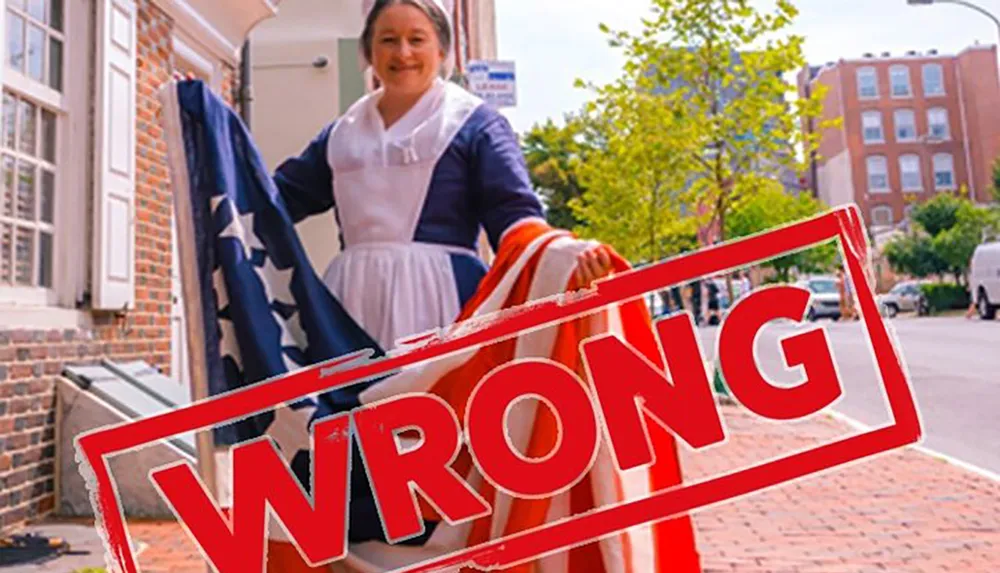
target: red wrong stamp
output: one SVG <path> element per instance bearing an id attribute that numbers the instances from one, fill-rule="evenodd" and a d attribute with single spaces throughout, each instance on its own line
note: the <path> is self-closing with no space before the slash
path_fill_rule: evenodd
<path id="1" fill-rule="evenodd" d="M 858 301 L 893 420 L 890 425 L 699 482 L 655 492 L 646 497 L 608 506 L 476 546 L 399 571 L 436 571 L 459 566 L 500 569 L 600 539 L 636 526 L 660 521 L 917 442 L 921 435 L 920 421 L 904 368 L 869 287 L 864 266 L 868 248 L 860 214 L 852 205 L 803 222 L 618 275 L 599 284 L 593 293 L 540 303 L 468 332 L 373 362 L 346 357 L 161 415 L 92 432 L 78 438 L 78 447 L 112 562 L 121 572 L 138 572 L 107 458 L 185 432 L 203 430 L 316 393 L 348 385 L 573 318 L 677 284 L 836 240 Z M 480 472 L 501 490 L 525 498 L 550 496 L 574 484 L 591 466 L 600 440 L 606 440 L 621 471 L 652 464 L 648 424 L 658 424 L 695 450 L 725 441 L 725 432 L 707 380 L 690 317 L 683 314 L 656 322 L 654 330 L 671 379 L 613 335 L 586 340 L 579 348 L 589 381 L 551 361 L 518 359 L 495 370 L 480 381 L 465 410 L 465 440 Z M 463 439 L 459 416 L 447 403 L 429 394 L 406 394 L 318 422 L 313 428 L 313 487 L 309 498 L 265 438 L 233 448 L 233 482 L 239 483 L 230 520 L 223 519 L 188 463 L 155 469 L 150 476 L 217 571 L 261 570 L 265 504 L 240 503 L 240 499 L 268 499 L 310 563 L 330 563 L 346 555 L 347 484 L 353 424 L 379 506 L 384 530 L 391 543 L 423 532 L 409 483 L 417 484 L 425 499 L 451 523 L 487 516 L 493 509 L 448 468 Z M 735 400 L 756 415 L 775 421 L 797 420 L 828 407 L 842 395 L 842 387 L 824 331 L 816 328 L 787 337 L 779 343 L 787 365 L 803 369 L 805 381 L 793 387 L 775 386 L 760 371 L 753 341 L 764 326 L 776 320 L 802 321 L 809 304 L 810 292 L 792 285 L 764 288 L 737 302 L 721 326 L 718 344 L 720 366 Z M 508 406 L 526 396 L 541 398 L 558 416 L 564 438 L 548 458 L 531 464 L 512 452 L 505 437 Z M 400 431 L 416 427 L 424 434 L 419 453 L 400 465 L 400 451 L 387 427 Z M 544 389 L 526 382 L 545 379 Z"/>

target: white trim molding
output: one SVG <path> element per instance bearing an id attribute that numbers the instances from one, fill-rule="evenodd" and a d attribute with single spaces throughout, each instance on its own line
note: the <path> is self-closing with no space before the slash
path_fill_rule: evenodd
<path id="1" fill-rule="evenodd" d="M 214 56 L 231 65 L 237 65 L 239 61 L 239 52 L 251 29 L 260 22 L 277 14 L 279 0 L 153 0 L 174 22 L 176 26 L 190 37 L 199 39 L 201 44 Z"/>

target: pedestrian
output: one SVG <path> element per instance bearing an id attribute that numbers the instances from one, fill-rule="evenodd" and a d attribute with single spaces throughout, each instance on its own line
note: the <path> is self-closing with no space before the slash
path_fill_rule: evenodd
<path id="1" fill-rule="evenodd" d="M 367 14 L 361 40 L 362 55 L 381 87 L 354 104 L 344 115 L 323 129 L 300 156 L 285 161 L 273 175 L 281 196 L 295 222 L 333 209 L 339 222 L 342 249 L 325 270 L 323 281 L 353 319 L 387 351 L 405 337 L 450 325 L 477 289 L 488 269 L 475 250 L 480 230 L 484 228 L 490 244 L 496 250 L 504 235 L 523 224 L 543 221 L 542 205 L 535 196 L 515 132 L 503 115 L 457 85 L 444 79 L 452 74 L 453 41 L 451 20 L 441 0 L 374 0 Z M 584 251 L 577 260 L 576 279 L 586 285 L 610 273 L 613 250 L 603 244 Z M 269 571 L 312 571 L 293 550 L 273 551 Z M 351 541 L 361 543 L 369 530 L 372 541 L 383 541 L 379 516 L 373 512 L 363 523 L 351 520 Z"/>

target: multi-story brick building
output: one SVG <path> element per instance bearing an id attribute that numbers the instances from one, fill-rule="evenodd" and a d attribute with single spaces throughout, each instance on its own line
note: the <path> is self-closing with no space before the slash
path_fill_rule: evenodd
<path id="1" fill-rule="evenodd" d="M 0 532 L 54 510 L 54 470 L 57 455 L 74 455 L 56 451 L 54 403 L 57 381 L 67 365 L 141 359 L 181 378 L 184 346 L 172 232 L 172 201 L 165 146 L 158 120 L 158 90 L 177 71 L 203 78 L 230 100 L 239 78 L 239 45 L 253 21 L 273 12 L 273 3 L 259 0 L 0 0 L 6 24 L 0 31 L 3 59 L 0 69 L 3 99 L 0 158 L 3 180 L 0 190 Z"/>
<path id="2" fill-rule="evenodd" d="M 900 56 L 866 54 L 860 59 L 846 59 L 804 69 L 798 76 L 799 94 L 814 93 L 820 83 L 827 88 L 824 104 L 824 119 L 842 118 L 842 127 L 824 132 L 810 180 L 815 194 L 831 206 L 857 202 L 874 232 L 900 227 L 907 222 L 911 204 L 923 201 L 940 192 L 953 192 L 965 188 L 971 200 L 981 203 L 991 201 L 992 167 L 1000 151 L 1000 82 L 998 76 L 996 47 L 975 45 L 956 55 L 911 52 Z"/>

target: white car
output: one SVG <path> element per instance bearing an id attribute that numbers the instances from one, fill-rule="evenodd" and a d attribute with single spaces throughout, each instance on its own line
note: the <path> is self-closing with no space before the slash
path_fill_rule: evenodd
<path id="1" fill-rule="evenodd" d="M 823 318 L 830 318 L 837 321 L 841 318 L 840 295 L 836 277 L 816 276 L 797 281 L 796 285 L 810 291 L 812 295 L 807 313 L 807 319 L 813 321 Z"/>
<path id="2" fill-rule="evenodd" d="M 991 320 L 995 318 L 1000 305 L 1000 241 L 979 245 L 973 255 L 970 268 L 970 292 L 977 307 L 979 316 L 985 320 Z"/>
<path id="3" fill-rule="evenodd" d="M 900 312 L 917 312 L 920 299 L 922 295 L 919 281 L 904 281 L 897 284 L 887 293 L 878 297 L 879 306 L 884 314 L 890 318 L 894 317 Z"/>

